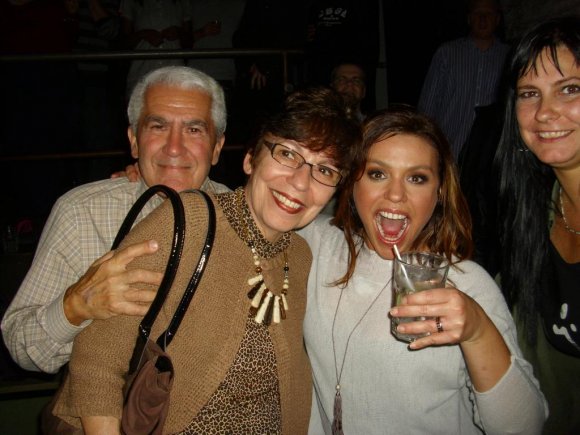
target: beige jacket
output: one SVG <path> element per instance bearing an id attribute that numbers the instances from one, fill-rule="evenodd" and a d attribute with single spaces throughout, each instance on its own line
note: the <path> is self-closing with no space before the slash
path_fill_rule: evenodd
<path id="1" fill-rule="evenodd" d="M 184 429 L 207 402 L 224 378 L 237 352 L 244 334 L 249 307 L 247 279 L 255 274 L 251 252 L 230 226 L 220 207 L 216 202 L 216 236 L 211 257 L 200 284 L 177 334 L 168 349 L 174 365 L 175 375 L 165 432 L 172 433 Z M 102 415 L 120 418 L 122 410 L 122 387 L 135 342 L 140 317 L 119 316 L 106 320 L 96 320 L 75 339 L 69 372 L 53 413 L 79 427 L 81 416 Z M 288 252 L 290 271 L 289 308 L 286 321 L 269 327 L 275 350 L 278 371 L 283 434 L 306 433 L 309 419 L 311 396 L 311 381 L 310 366 L 303 347 L 302 326 L 306 303 L 306 286 L 312 255 L 305 241 L 294 233 Z M 186 238 L 183 256 L 175 282 L 151 335 L 155 340 L 171 317 L 197 262 L 207 226 L 207 211 L 202 199 L 195 194 L 182 194 L 186 216 Z M 136 259 L 129 267 L 163 271 L 167 260 L 173 228 L 173 215 L 170 204 L 166 202 L 136 226 L 122 244 L 125 245 L 152 238 L 160 242 L 157 254 Z M 267 281 L 275 283 L 276 288 L 282 288 L 283 254 L 261 262 Z"/>

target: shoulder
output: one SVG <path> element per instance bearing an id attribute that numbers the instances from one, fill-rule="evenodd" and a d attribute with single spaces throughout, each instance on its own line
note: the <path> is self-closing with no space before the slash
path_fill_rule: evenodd
<path id="1" fill-rule="evenodd" d="M 467 38 L 459 38 L 454 40 L 453 40 L 442 43 L 436 50 L 435 54 L 441 56 L 447 56 L 455 52 L 464 48 L 470 44 Z"/>
<path id="2" fill-rule="evenodd" d="M 64 203 L 72 205 L 85 204 L 98 201 L 104 198 L 117 198 L 119 199 L 128 197 L 135 198 L 140 192 L 141 183 L 133 183 L 128 181 L 125 177 L 114 179 L 107 179 L 85 184 L 77 187 L 67 192 L 58 199 L 56 203 Z"/>
<path id="3" fill-rule="evenodd" d="M 483 281 L 487 283 L 489 281 L 494 282 L 493 278 L 489 275 L 485 269 L 477 263 L 471 260 L 464 260 L 454 264 L 450 269 L 449 276 L 454 277 L 463 281 Z"/>
<path id="4" fill-rule="evenodd" d="M 142 192 L 141 183 L 131 183 L 125 178 L 120 179 L 109 179 L 97 181 L 79 186 L 69 191 L 56 200 L 51 213 L 54 218 L 60 215 L 83 214 L 92 214 L 106 208 L 116 207 L 121 208 L 126 212 Z"/>
<path id="5" fill-rule="evenodd" d="M 334 245 L 338 242 L 343 240 L 344 238 L 343 232 L 338 228 L 331 224 L 332 217 L 321 215 L 315 219 L 315 220 L 305 227 L 296 232 L 305 239 L 311 248 L 313 252 L 318 251 L 322 245 L 329 246 Z"/>
<path id="6" fill-rule="evenodd" d="M 479 302 L 483 300 L 505 303 L 504 298 L 496 282 L 483 267 L 471 260 L 464 260 L 452 266 L 449 272 L 449 279 L 457 288 Z"/>
<path id="7" fill-rule="evenodd" d="M 208 178 L 206 180 L 201 187 L 201 190 L 203 190 L 210 193 L 216 194 L 230 192 L 231 190 L 229 187 L 221 183 L 219 183 Z"/>
<path id="8" fill-rule="evenodd" d="M 187 222 L 196 224 L 208 222 L 208 206 L 204 197 L 200 190 L 187 190 L 179 193 L 179 198 L 184 210 Z M 172 220 L 174 215 L 172 203 L 171 199 L 165 199 L 160 206 L 155 209 L 146 219 L 150 221 L 165 221 Z M 210 203 L 213 205 L 214 211 L 217 207 L 217 203 L 213 194 L 204 192 L 208 194 Z"/>
<path id="9" fill-rule="evenodd" d="M 502 54 L 506 54 L 508 53 L 510 49 L 510 45 L 503 42 L 498 38 L 494 38 L 493 48 L 496 50 L 502 53 Z"/>
<path id="10" fill-rule="evenodd" d="M 301 257 L 311 262 L 312 256 L 312 251 L 308 243 L 300 233 L 294 233 L 291 245 L 291 251 Z"/>

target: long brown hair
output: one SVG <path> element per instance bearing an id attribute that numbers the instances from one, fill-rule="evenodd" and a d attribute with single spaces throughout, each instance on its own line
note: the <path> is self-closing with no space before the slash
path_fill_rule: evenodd
<path id="1" fill-rule="evenodd" d="M 349 250 L 349 261 L 347 273 L 334 284 L 346 285 L 354 273 L 358 251 L 363 243 L 364 228 L 354 204 L 353 195 L 354 185 L 363 175 L 369 151 L 373 144 L 399 134 L 415 135 L 425 140 L 437 151 L 438 157 L 440 188 L 439 199 L 431 218 L 413 243 L 412 249 L 425 248 L 432 252 L 445 256 L 450 262 L 469 258 L 473 250 L 471 235 L 471 219 L 467 203 L 459 185 L 457 169 L 446 138 L 439 128 L 432 120 L 409 107 L 399 107 L 379 111 L 365 121 L 363 125 L 363 140 L 352 166 L 352 170 L 346 179 L 339 195 L 337 213 L 333 223 L 344 231 Z"/>

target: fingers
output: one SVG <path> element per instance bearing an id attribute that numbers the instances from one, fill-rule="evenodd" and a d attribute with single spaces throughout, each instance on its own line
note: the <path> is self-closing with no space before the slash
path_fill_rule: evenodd
<path id="1" fill-rule="evenodd" d="M 251 80 L 251 89 L 253 89 L 260 90 L 266 86 L 266 76 L 263 74 L 256 68 L 252 73 Z"/>
<path id="2" fill-rule="evenodd" d="M 251 80 L 251 89 L 261 90 L 261 85 L 260 74 L 258 73 L 256 73 L 252 75 Z"/>
<path id="3" fill-rule="evenodd" d="M 115 268 L 119 266 L 123 268 L 133 260 L 139 256 L 153 254 L 158 250 L 158 245 L 156 241 L 150 240 L 131 245 L 121 250 L 114 251 L 110 251 L 98 259 L 92 264 L 91 269 L 101 266 L 106 268 L 111 267 Z"/>
<path id="4" fill-rule="evenodd" d="M 410 344 L 408 348 L 416 350 L 431 346 L 455 344 L 459 343 L 460 334 L 459 333 L 460 329 L 452 327 L 448 330 L 445 317 L 439 317 L 440 328 L 437 327 L 437 318 L 427 318 L 424 320 L 413 322 L 402 323 L 398 325 L 397 330 L 403 334 L 416 335 L 418 336 L 427 335 L 417 339 Z"/>
<path id="5" fill-rule="evenodd" d="M 163 277 L 163 273 L 157 272 L 141 269 L 135 269 L 123 273 L 118 276 L 119 284 L 122 285 L 143 284 L 148 284 L 154 286 L 159 286 Z M 127 300 L 133 300 L 128 298 L 127 298 Z"/>
<path id="6" fill-rule="evenodd" d="M 86 290 L 82 296 L 86 307 L 88 318 L 93 319 L 105 319 L 119 315 L 144 315 L 155 296 L 157 290 L 147 289 L 143 289 L 141 282 L 136 282 L 132 281 L 137 276 L 143 276 L 143 270 L 135 274 L 129 272 L 100 283 Z M 162 279 L 162 274 L 156 274 L 152 272 L 146 272 L 145 275 L 149 275 L 146 279 L 154 282 L 158 282 Z"/>
<path id="7" fill-rule="evenodd" d="M 140 172 L 138 167 L 138 163 L 128 165 L 125 170 L 125 174 L 124 174 L 128 179 L 131 182 L 135 182 L 139 181 L 140 177 Z"/>
<path id="8" fill-rule="evenodd" d="M 147 312 L 156 295 L 156 291 L 135 289 L 131 289 L 123 293 L 124 295 L 125 301 L 119 301 L 115 308 L 115 313 L 120 314 L 135 316 L 144 316 Z"/>
<path id="9" fill-rule="evenodd" d="M 128 246 L 120 250 L 109 252 L 95 262 L 77 283 L 73 284 L 65 293 L 63 304 L 65 314 L 70 323 L 77 325 L 86 320 L 95 319 L 104 319 L 121 314 L 136 315 L 144 315 L 156 291 L 137 289 L 137 283 L 141 288 L 148 285 L 157 288 L 163 277 L 163 273 L 140 269 L 127 270 L 127 265 L 138 257 L 155 253 L 158 249 L 158 244 L 154 241 L 146 241 Z"/>
<path id="10" fill-rule="evenodd" d="M 451 288 L 439 288 L 437 289 L 432 289 L 421 291 L 414 293 L 405 295 L 402 302 L 404 304 L 412 305 L 427 304 L 433 304 L 446 303 L 449 299 L 453 297 L 458 290 Z"/>
<path id="11" fill-rule="evenodd" d="M 109 251 L 101 257 L 94 261 L 91 267 L 94 267 L 99 265 L 107 261 L 113 257 L 115 253 L 114 251 Z"/>
<path id="12" fill-rule="evenodd" d="M 120 263 L 126 265 L 136 258 L 145 255 L 149 255 L 155 253 L 158 249 L 158 244 L 155 240 L 150 240 L 128 246 L 116 251 L 114 255 L 114 259 Z"/>
<path id="13" fill-rule="evenodd" d="M 150 304 L 145 305 L 141 304 L 125 304 L 122 310 L 122 314 L 132 316 L 138 316 L 142 317 L 145 316 L 149 308 Z"/>
<path id="14" fill-rule="evenodd" d="M 418 339 L 410 345 L 410 349 L 420 349 L 428 346 L 459 343 L 466 339 L 471 333 L 470 307 L 472 299 L 456 289 L 452 288 L 427 290 L 410 295 L 404 297 L 401 304 L 391 309 L 390 314 L 396 317 L 409 317 L 423 319 L 418 321 L 400 323 L 396 330 L 407 335 L 428 334 L 428 336 Z"/>

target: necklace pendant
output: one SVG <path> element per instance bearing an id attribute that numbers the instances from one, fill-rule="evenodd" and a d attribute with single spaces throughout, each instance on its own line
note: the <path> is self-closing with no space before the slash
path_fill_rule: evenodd
<path id="1" fill-rule="evenodd" d="M 263 275 L 260 273 L 257 274 L 257 275 L 253 277 L 248 279 L 248 285 L 252 285 L 251 286 L 261 281 L 263 281 Z"/>
<path id="2" fill-rule="evenodd" d="M 253 299 L 261 288 L 264 283 L 262 279 L 259 279 L 255 284 L 250 290 L 247 294 L 247 295 L 249 299 Z M 248 282 L 249 284 L 251 280 L 248 280 Z"/>
<path id="3" fill-rule="evenodd" d="M 280 323 L 282 319 L 286 319 L 286 312 L 288 308 L 286 297 L 289 287 L 289 269 L 287 255 L 284 250 L 285 263 L 283 268 L 284 276 L 282 288 L 280 296 L 274 295 L 274 293 L 266 287 L 262 273 L 261 261 L 252 242 L 250 242 L 255 270 L 256 275 L 248 279 L 247 282 L 251 287 L 247 294 L 248 298 L 251 299 L 249 314 L 253 318 L 256 323 L 268 326 L 273 323 Z"/>
<path id="4" fill-rule="evenodd" d="M 273 322 L 276 323 L 280 323 L 282 314 L 280 304 L 280 296 L 276 296 L 274 297 L 273 318 Z M 285 312 L 284 314 L 284 319 L 285 317 Z"/>
<path id="5" fill-rule="evenodd" d="M 286 313 L 285 302 L 285 298 L 283 294 L 278 298 L 282 300 L 282 303 L 279 302 L 279 310 L 281 319 L 285 320 L 287 316 Z"/>
<path id="6" fill-rule="evenodd" d="M 266 293 L 267 288 L 263 282 L 261 282 L 261 284 L 259 288 L 253 298 L 252 298 L 250 310 L 250 315 L 255 316 L 257 313 L 259 308 L 262 304 L 265 297 L 266 297 L 267 291 Z"/>
<path id="7" fill-rule="evenodd" d="M 261 302 L 254 319 L 256 323 L 261 324 L 263 323 L 266 315 L 266 312 L 270 303 L 271 298 L 272 299 L 273 295 L 269 290 Z"/>
<path id="8" fill-rule="evenodd" d="M 263 322 L 264 325 L 268 326 L 272 323 L 273 317 L 273 312 L 276 298 L 272 293 L 272 295 L 268 300 L 267 308 L 265 314 Z"/>
<path id="9" fill-rule="evenodd" d="M 336 392 L 334 401 L 333 418 L 332 426 L 331 427 L 333 435 L 343 435 L 342 420 L 342 400 L 340 390 L 340 384 L 337 384 L 336 388 Z"/>
<path id="10" fill-rule="evenodd" d="M 284 310 L 284 312 L 288 310 L 288 305 L 286 297 L 286 295 L 283 291 L 281 295 L 282 302 L 282 306 Z M 285 312 L 284 314 L 284 319 L 285 317 Z"/>

